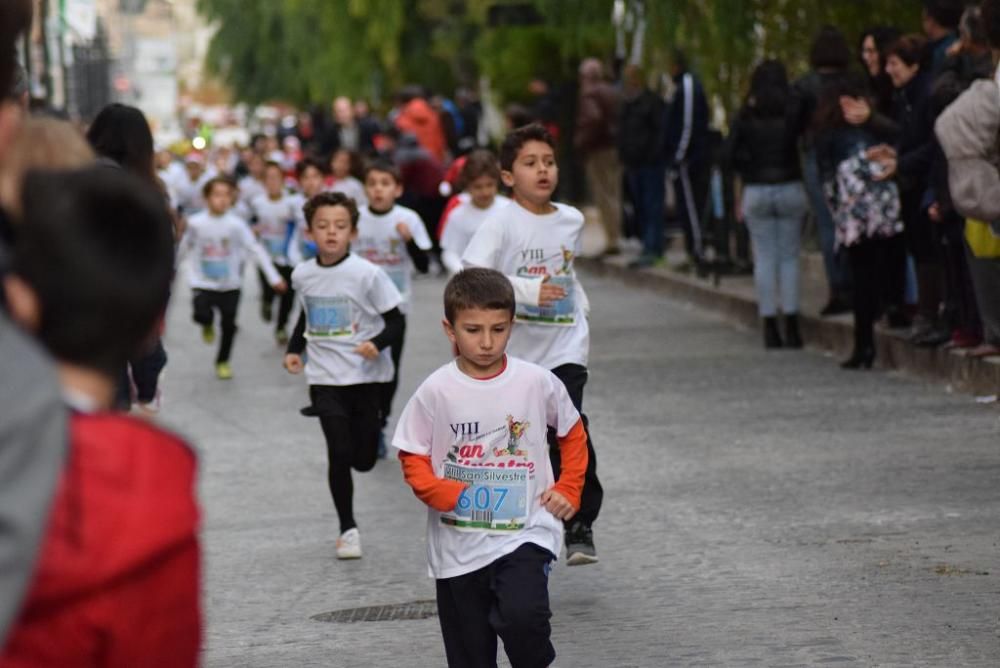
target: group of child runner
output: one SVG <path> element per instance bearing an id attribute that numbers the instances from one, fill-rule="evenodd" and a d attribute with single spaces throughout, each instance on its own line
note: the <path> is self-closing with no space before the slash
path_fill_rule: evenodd
<path id="1" fill-rule="evenodd" d="M 449 212 L 441 237 L 443 263 L 452 275 L 445 289 L 443 328 L 456 357 L 425 380 L 402 410 L 391 444 L 398 449 L 405 480 L 428 509 L 427 549 L 430 575 L 437 580 L 438 607 L 449 666 L 495 665 L 498 635 L 514 666 L 549 666 L 555 655 L 550 638 L 547 575 L 564 542 L 569 566 L 597 562 L 592 531 L 603 497 L 582 403 L 589 347 L 588 300 L 573 270 L 585 220 L 577 209 L 551 201 L 559 179 L 552 137 L 541 125 L 531 125 L 509 133 L 498 158 L 486 150 L 468 156 L 461 175 L 465 189 Z M 189 257 L 194 317 L 206 342 L 215 341 L 214 310 L 219 312 L 221 336 L 215 368 L 219 379 L 232 378 L 230 363 L 244 260 L 256 262 L 262 283 L 261 318 L 271 322 L 274 297 L 280 298 L 274 336 L 286 349 L 284 367 L 290 374 L 306 373 L 310 402 L 303 414 L 317 417 L 328 448 L 328 484 L 341 529 L 335 547 L 338 560 L 362 557 L 361 537 L 354 511 L 352 471 L 371 471 L 384 445 L 383 434 L 397 385 L 414 271 L 427 272 L 432 242 L 418 213 L 397 204 L 403 188 L 394 164 L 375 160 L 364 172 L 364 206 L 346 193 L 325 190 L 321 165 L 307 160 L 297 167 L 301 193 L 287 194 L 281 166 L 265 164 L 260 191 L 245 201 L 227 178 L 211 178 L 202 187 L 206 210 L 191 217 L 179 247 L 179 258 Z M 286 329 L 296 301 L 301 312 L 290 336 Z M 511 191 L 511 200 L 497 194 L 500 181 Z"/>

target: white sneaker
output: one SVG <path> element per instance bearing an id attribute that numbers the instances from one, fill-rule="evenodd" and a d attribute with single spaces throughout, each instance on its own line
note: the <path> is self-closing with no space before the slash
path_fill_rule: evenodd
<path id="1" fill-rule="evenodd" d="M 358 559 L 362 557 L 360 534 L 357 528 L 352 528 L 341 535 L 336 542 L 336 557 L 341 560 L 352 559 Z"/>

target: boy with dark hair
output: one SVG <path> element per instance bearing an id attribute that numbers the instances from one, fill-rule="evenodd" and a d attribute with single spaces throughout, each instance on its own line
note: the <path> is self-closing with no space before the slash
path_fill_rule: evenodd
<path id="1" fill-rule="evenodd" d="M 295 254 L 290 251 L 293 240 L 298 208 L 298 199 L 284 190 L 284 171 L 278 163 L 270 161 L 265 164 L 263 179 L 265 192 L 251 199 L 250 206 L 253 216 L 252 229 L 268 253 L 279 274 L 286 284 L 290 281 L 293 265 L 289 257 Z M 288 337 L 286 328 L 294 301 L 294 290 L 288 290 L 280 295 L 278 312 L 276 320 L 275 337 L 279 345 L 287 345 Z M 276 291 L 271 287 L 271 281 L 262 269 L 258 273 L 261 289 L 261 318 L 266 322 L 271 322 Z"/>
<path id="2" fill-rule="evenodd" d="M 458 203 L 442 218 L 440 234 L 440 243 L 442 250 L 442 263 L 452 276 L 462 269 L 461 258 L 469 242 L 484 220 L 509 203 L 509 199 L 498 194 L 500 175 L 499 163 L 495 154 L 488 149 L 477 149 L 467 156 L 458 178 L 463 190 L 458 196 Z"/>
<path id="3" fill-rule="evenodd" d="M 553 138 L 542 125 L 532 124 L 511 132 L 502 144 L 500 154 L 502 181 L 513 190 L 513 202 L 495 215 L 484 221 L 462 256 L 464 265 L 493 268 L 505 274 L 513 286 L 517 302 L 516 325 L 509 340 L 512 354 L 548 369 L 563 382 L 576 409 L 582 411 L 583 390 L 586 383 L 589 340 L 586 297 L 574 272 L 574 259 L 580 251 L 584 218 L 578 209 L 550 201 L 559 180 Z M 592 529 L 600 509 L 603 493 L 596 471 L 596 459 L 588 431 L 588 463 L 580 510 L 566 531 L 567 562 L 570 566 L 597 562 Z M 550 432 L 553 470 L 559 471 L 559 451 Z"/>
<path id="4" fill-rule="evenodd" d="M 293 267 L 304 261 L 315 257 L 315 244 L 309 240 L 307 233 L 308 225 L 304 213 L 304 206 L 311 198 L 325 190 L 325 176 L 323 163 L 314 157 L 307 157 L 297 163 L 296 168 L 296 176 L 300 190 L 293 195 L 296 222 L 294 236 L 289 246 L 289 260 Z"/>
<path id="5" fill-rule="evenodd" d="M 412 288 L 412 274 L 415 269 L 421 273 L 428 272 L 429 260 L 427 253 L 432 247 L 432 242 L 419 215 L 411 209 L 398 205 L 395 201 L 402 195 L 403 189 L 399 171 L 393 163 L 379 159 L 367 167 L 364 184 L 369 205 L 361 210 L 356 242 L 353 246 L 360 255 L 384 270 L 402 295 L 400 311 L 404 316 L 408 313 Z M 403 341 L 402 335 L 390 350 L 395 373 L 383 389 L 383 418 L 387 422 L 398 383 Z M 384 435 L 380 434 L 379 453 L 381 457 L 385 454 Z"/>
<path id="6" fill-rule="evenodd" d="M 513 666 L 550 666 L 556 654 L 551 642 L 548 573 L 562 542 L 563 525 L 579 508 L 587 455 L 584 425 L 564 386 L 548 370 L 505 354 L 514 321 L 515 307 L 513 289 L 505 275 L 491 269 L 473 268 L 461 271 L 449 281 L 444 294 L 444 332 L 457 351 L 457 359 L 437 370 L 419 387 L 402 412 L 392 444 L 399 449 L 404 476 L 418 498 L 428 505 L 428 558 L 430 575 L 436 579 L 437 603 L 449 667 L 495 666 L 498 635 Z M 557 434 L 563 462 L 562 475 L 555 476 L 547 454 L 546 426 Z"/>
<path id="7" fill-rule="evenodd" d="M 269 254 L 257 241 L 243 220 L 231 212 L 234 188 L 230 180 L 217 176 L 206 183 L 202 192 L 207 204 L 206 210 L 190 217 L 184 236 L 180 242 L 178 263 L 189 253 L 195 253 L 190 271 L 190 284 L 193 290 L 193 320 L 202 326 L 202 339 L 209 344 L 215 341 L 214 310 L 219 310 L 221 325 L 221 338 L 215 364 L 217 377 L 224 380 L 232 379 L 232 370 L 229 362 L 232 346 L 237 329 L 236 320 L 243 279 L 243 265 L 248 255 L 253 258 L 276 293 L 284 293 L 288 286 L 273 265 Z"/>
<path id="8" fill-rule="evenodd" d="M 123 171 L 94 168 L 80 171 L 28 175 L 23 190 L 24 218 L 17 230 L 10 274 L 3 281 L 12 317 L 35 336 L 56 359 L 65 400 L 71 409 L 68 459 L 49 516 L 48 526 L 30 590 L 0 656 L 0 665 L 78 665 L 81 657 L 102 657 L 102 665 L 144 665 L 154 656 L 159 664 L 177 666 L 196 666 L 200 641 L 198 511 L 194 495 L 195 458 L 185 442 L 146 422 L 110 412 L 119 370 L 156 328 L 165 308 L 173 272 L 173 240 L 171 219 L 161 196 L 139 179 Z"/>
<path id="9" fill-rule="evenodd" d="M 328 483 L 340 524 L 340 535 L 336 543 L 337 559 L 354 559 L 362 557 L 360 536 L 353 512 L 353 485 L 351 469 L 366 473 L 376 464 L 378 439 L 383 423 L 383 386 L 394 376 L 393 361 L 387 349 L 401 340 L 405 323 L 400 312 L 401 296 L 389 277 L 375 265 L 350 252 L 351 241 L 357 238 L 359 216 L 354 200 L 340 193 L 317 193 L 304 207 L 309 237 L 316 243 L 317 257 L 299 264 L 292 273 L 292 285 L 300 297 L 302 313 L 287 348 L 284 365 L 289 374 L 307 373 L 311 403 L 309 414 L 318 416 L 326 441 L 328 457 Z M 307 351 L 309 360 L 303 364 L 302 353 Z"/>

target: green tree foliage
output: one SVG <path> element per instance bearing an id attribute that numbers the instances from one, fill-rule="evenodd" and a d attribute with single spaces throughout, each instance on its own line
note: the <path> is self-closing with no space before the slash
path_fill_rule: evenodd
<path id="1" fill-rule="evenodd" d="M 299 104 L 327 102 L 336 94 L 379 98 L 410 81 L 448 92 L 458 85 L 473 85 L 484 75 L 504 101 L 526 98 L 528 82 L 536 76 L 556 81 L 572 77 L 579 59 L 593 55 L 610 62 L 614 56 L 615 30 L 611 22 L 612 0 L 283 0 L 198 0 L 203 15 L 219 25 L 209 53 L 209 67 L 229 84 L 237 98 L 252 103 L 278 98 Z M 837 25 L 854 44 L 864 27 L 879 24 L 897 25 L 905 31 L 919 30 L 919 3 L 894 0 L 681 0 L 646 0 L 645 64 L 655 71 L 665 70 L 672 47 L 684 49 L 711 94 L 726 110 L 738 105 L 752 66 L 764 57 L 780 58 L 795 75 L 805 70 L 811 38 L 823 24 Z M 526 22 L 490 21 L 491 8 L 505 5 L 531 5 L 538 20 Z"/>

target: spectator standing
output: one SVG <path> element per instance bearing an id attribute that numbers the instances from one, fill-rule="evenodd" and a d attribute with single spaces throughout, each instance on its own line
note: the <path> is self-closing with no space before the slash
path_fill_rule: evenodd
<path id="1" fill-rule="evenodd" d="M 923 31 L 927 38 L 928 65 L 930 70 L 935 71 L 944 64 L 949 50 L 958 39 L 958 27 L 966 4 L 965 0 L 923 0 L 922 21 Z"/>
<path id="2" fill-rule="evenodd" d="M 606 236 L 605 256 L 621 253 L 618 243 L 621 232 L 622 184 L 622 170 L 616 145 L 619 104 L 619 95 L 611 85 L 604 80 L 604 69 L 602 63 L 593 57 L 583 60 L 579 68 L 579 80 L 580 84 L 577 117 L 574 138 L 574 145 L 584 165 L 588 191 L 599 211 Z"/>
<path id="3" fill-rule="evenodd" d="M 742 186 L 742 198 L 737 194 L 737 219 L 745 223 L 749 230 L 754 250 L 754 275 L 760 315 L 763 320 L 765 346 L 769 348 L 800 348 L 802 344 L 798 320 L 799 306 L 799 259 L 802 227 L 808 204 L 802 182 L 796 143 L 795 123 L 797 114 L 790 103 L 791 97 L 785 66 L 778 61 L 768 60 L 760 64 L 752 74 L 750 90 L 730 129 L 729 158 Z M 785 321 L 785 338 L 782 342 L 777 320 L 779 302 Z"/>
<path id="4" fill-rule="evenodd" d="M 891 79 L 885 70 L 886 57 L 888 49 L 900 36 L 899 30 L 889 26 L 875 26 L 865 30 L 862 34 L 860 49 L 860 56 L 863 67 L 868 76 L 869 87 L 874 101 L 874 111 L 888 117 L 892 116 L 894 91 Z"/>
<path id="5" fill-rule="evenodd" d="M 415 86 L 407 86 L 398 94 L 399 104 L 399 112 L 394 121 L 395 126 L 403 133 L 412 134 L 423 148 L 430 153 L 437 162 L 444 162 L 447 146 L 439 115 L 425 98 L 422 90 Z"/>
<path id="6" fill-rule="evenodd" d="M 377 125 L 370 117 L 357 117 L 354 103 L 347 97 L 342 96 L 336 98 L 332 104 L 333 124 L 327 129 L 319 146 L 319 151 L 323 156 L 328 158 L 341 148 L 364 154 L 371 154 L 375 153 L 374 139 L 378 131 Z"/>

